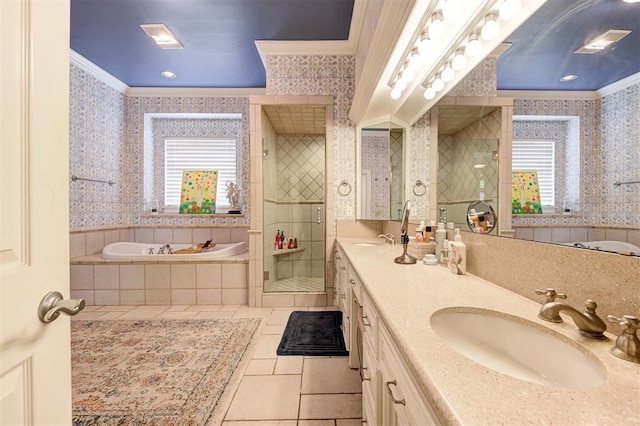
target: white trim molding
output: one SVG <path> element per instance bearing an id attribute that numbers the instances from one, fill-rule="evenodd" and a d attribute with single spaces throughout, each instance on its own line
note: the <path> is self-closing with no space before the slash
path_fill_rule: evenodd
<path id="1" fill-rule="evenodd" d="M 200 97 L 204 98 L 227 97 L 247 97 L 255 95 L 264 95 L 266 92 L 266 88 L 186 88 L 164 87 L 131 87 L 126 90 L 125 94 L 130 97 Z"/>
<path id="2" fill-rule="evenodd" d="M 617 81 L 597 90 L 599 97 L 604 97 L 625 89 L 640 83 L 640 72 L 639 72 Z"/>
<path id="3" fill-rule="evenodd" d="M 105 71 L 97 65 L 78 53 L 71 49 L 69 55 L 70 63 L 76 66 L 117 91 L 125 95 L 129 87 L 129 86 Z"/>

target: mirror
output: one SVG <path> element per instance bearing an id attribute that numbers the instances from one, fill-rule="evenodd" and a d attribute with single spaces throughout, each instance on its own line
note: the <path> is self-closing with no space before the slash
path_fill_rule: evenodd
<path id="1" fill-rule="evenodd" d="M 408 248 L 409 238 L 408 234 L 409 220 L 411 205 L 410 199 L 405 202 L 402 212 L 400 221 L 401 225 L 401 243 L 403 247 L 403 254 L 399 256 L 394 259 L 394 263 L 401 264 L 414 264 L 417 262 L 416 258 L 408 254 Z"/>
<path id="2" fill-rule="evenodd" d="M 358 219 L 387 220 L 400 220 L 403 207 L 404 194 L 403 175 L 404 137 L 403 129 L 391 128 L 388 122 L 384 128 L 365 128 L 360 130 L 360 147 L 358 159 L 359 168 L 358 197 Z"/>
<path id="3" fill-rule="evenodd" d="M 495 227 L 497 222 L 497 218 L 494 210 L 492 206 L 486 202 L 482 201 L 475 201 L 470 203 L 467 209 L 467 223 L 471 231 L 477 233 L 491 233 Z"/>
<path id="4" fill-rule="evenodd" d="M 438 222 L 453 222 L 456 228 L 467 229 L 469 218 L 468 204 L 478 200 L 488 207 L 476 209 L 479 213 L 493 211 L 498 208 L 499 192 L 498 158 L 499 140 L 503 138 L 502 131 L 502 108 L 497 106 L 459 105 L 439 105 L 436 112 L 438 121 L 437 148 L 438 155 L 437 190 Z M 497 226 L 497 218 L 494 212 L 491 222 L 491 230 Z M 476 232 L 488 232 L 483 228 L 475 227 Z"/>

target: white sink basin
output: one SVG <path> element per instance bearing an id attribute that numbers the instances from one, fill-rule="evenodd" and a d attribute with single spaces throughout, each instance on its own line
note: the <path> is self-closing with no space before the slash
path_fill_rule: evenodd
<path id="1" fill-rule="evenodd" d="M 433 330 L 449 346 L 473 361 L 504 374 L 534 383 L 576 389 L 595 387 L 605 382 L 606 372 L 601 362 L 580 345 L 550 329 L 524 319 L 499 312 L 475 308 L 456 307 L 441 310 L 432 314 L 430 322 Z"/>
<path id="2" fill-rule="evenodd" d="M 361 246 L 372 247 L 379 246 L 384 244 L 384 242 L 377 243 L 371 242 L 354 242 L 353 245 L 357 246 Z"/>

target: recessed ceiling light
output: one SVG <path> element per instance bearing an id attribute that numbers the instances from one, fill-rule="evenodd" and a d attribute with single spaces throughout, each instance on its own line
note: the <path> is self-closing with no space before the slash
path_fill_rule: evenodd
<path id="1" fill-rule="evenodd" d="M 161 74 L 163 77 L 171 79 L 176 78 L 176 74 L 170 71 L 162 71 Z"/>
<path id="2" fill-rule="evenodd" d="M 147 35 L 153 39 L 158 46 L 164 49 L 181 49 L 184 47 L 181 43 L 173 33 L 163 24 L 141 24 L 140 26 Z"/>
<path id="3" fill-rule="evenodd" d="M 574 80 L 578 77 L 576 76 L 578 75 L 572 74 L 564 76 L 559 80 L 562 82 L 566 82 Z"/>
<path id="4" fill-rule="evenodd" d="M 575 51 L 575 53 L 592 54 L 599 52 L 603 50 L 608 46 L 619 41 L 626 36 L 632 32 L 628 30 L 609 30 L 604 33 L 587 42 L 586 44 Z"/>

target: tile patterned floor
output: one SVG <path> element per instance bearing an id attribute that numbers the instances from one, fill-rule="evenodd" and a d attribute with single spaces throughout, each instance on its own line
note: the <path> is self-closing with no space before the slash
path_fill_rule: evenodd
<path id="1" fill-rule="evenodd" d="M 362 410 L 361 384 L 358 371 L 349 369 L 347 357 L 331 357 L 277 356 L 276 351 L 290 313 L 295 310 L 308 310 L 304 308 L 250 308 L 238 305 L 177 305 L 171 306 L 88 306 L 74 318 L 81 319 L 150 319 L 157 318 L 174 319 L 231 317 L 236 318 L 256 317 L 266 319 L 252 353 L 245 354 L 248 362 L 242 378 L 224 418 L 223 426 L 352 426 L 361 425 Z M 331 308 L 308 308 L 312 310 L 335 309 Z"/>

